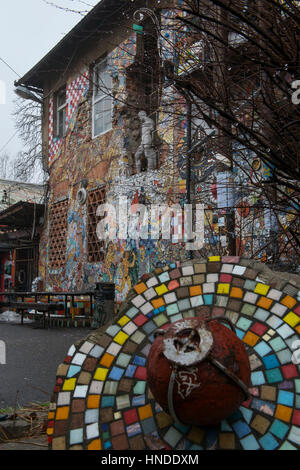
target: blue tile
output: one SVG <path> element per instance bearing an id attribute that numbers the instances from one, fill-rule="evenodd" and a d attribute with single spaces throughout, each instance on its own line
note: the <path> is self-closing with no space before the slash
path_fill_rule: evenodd
<path id="1" fill-rule="evenodd" d="M 252 411 L 247 408 L 241 406 L 240 408 L 241 414 L 242 412 L 243 417 L 248 424 L 249 424 L 252 419 L 253 413 Z"/>
<path id="2" fill-rule="evenodd" d="M 132 437 L 136 435 L 141 433 L 142 432 L 141 428 L 140 423 L 136 423 L 126 427 L 126 432 L 127 430 L 128 437 Z"/>
<path id="3" fill-rule="evenodd" d="M 283 439 L 286 435 L 289 430 L 289 426 L 281 421 L 276 419 L 275 419 L 269 431 L 270 432 L 274 435 L 280 439 Z"/>
<path id="4" fill-rule="evenodd" d="M 136 395 L 138 396 L 133 396 L 132 401 L 132 406 L 137 407 L 137 406 L 141 406 L 145 405 L 146 402 L 145 395 Z"/>
<path id="5" fill-rule="evenodd" d="M 292 407 L 294 403 L 294 393 L 282 390 L 279 391 L 278 399 L 278 403 L 287 406 Z"/>
<path id="6" fill-rule="evenodd" d="M 266 370 L 265 372 L 267 379 L 269 383 L 274 383 L 282 381 L 283 379 L 281 372 L 279 368 L 275 368 L 275 369 Z"/>
<path id="7" fill-rule="evenodd" d="M 275 354 L 273 354 L 262 358 L 263 361 L 266 368 L 267 369 L 272 369 L 277 367 L 280 365 L 278 360 Z"/>
<path id="8" fill-rule="evenodd" d="M 137 368 L 137 366 L 131 365 L 129 365 L 126 370 L 125 375 L 125 377 L 131 377 L 129 378 L 133 377 Z"/>
<path id="9" fill-rule="evenodd" d="M 232 426 L 237 435 L 240 439 L 251 433 L 251 430 L 249 426 L 243 421 L 239 421 L 235 423 Z"/>
<path id="10" fill-rule="evenodd" d="M 259 441 L 264 450 L 275 450 L 279 445 L 278 441 L 276 440 L 272 434 L 268 433 L 258 440 Z"/>
<path id="11" fill-rule="evenodd" d="M 104 448 L 105 450 L 111 448 L 111 442 L 110 441 L 106 441 L 104 444 Z"/>
<path id="12" fill-rule="evenodd" d="M 244 450 L 256 450 L 260 449 L 260 447 L 258 443 L 253 434 L 251 434 L 245 438 L 240 440 L 240 442 Z"/>
<path id="13" fill-rule="evenodd" d="M 109 425 L 107 424 L 102 424 L 101 427 L 101 431 L 104 432 L 108 430 L 109 429 Z"/>
<path id="14" fill-rule="evenodd" d="M 251 403 L 251 408 L 253 408 L 259 411 L 260 411 L 263 409 L 264 409 L 264 413 L 269 415 L 272 416 L 274 415 L 275 409 L 276 406 L 273 404 L 269 402 L 268 402 L 255 398 L 254 397 Z"/>
<path id="15" fill-rule="evenodd" d="M 252 385 L 256 386 L 260 385 L 265 384 L 266 381 L 264 375 L 262 371 L 251 372 L 251 381 Z"/>
<path id="16" fill-rule="evenodd" d="M 213 301 L 213 295 L 209 294 L 210 295 L 204 295 L 203 298 L 204 296 L 204 301 L 205 305 L 212 305 Z"/>
<path id="17" fill-rule="evenodd" d="M 114 380 L 119 381 L 122 377 L 124 373 L 124 369 L 119 368 L 115 366 L 114 366 L 111 371 L 109 375 L 109 378 Z"/>
<path id="18" fill-rule="evenodd" d="M 242 340 L 244 337 L 246 333 L 244 332 L 246 331 L 243 331 L 237 328 L 235 328 L 235 332 L 239 339 Z"/>
<path id="19" fill-rule="evenodd" d="M 101 400 L 101 408 L 112 407 L 114 406 L 115 402 L 115 397 L 111 396 L 103 396 Z"/>
<path id="20" fill-rule="evenodd" d="M 69 368 L 67 376 L 69 378 L 73 377 L 82 369 L 80 368 L 82 367 L 78 366 L 71 365 Z"/>
<path id="21" fill-rule="evenodd" d="M 267 355 L 271 350 L 271 349 L 266 342 L 262 341 L 260 341 L 254 348 L 258 355 L 263 356 Z"/>
<path id="22" fill-rule="evenodd" d="M 215 443 L 217 443 L 218 436 L 219 432 L 219 429 L 213 428 L 212 429 L 208 429 L 206 435 L 206 447 L 209 448 L 213 448 Z"/>

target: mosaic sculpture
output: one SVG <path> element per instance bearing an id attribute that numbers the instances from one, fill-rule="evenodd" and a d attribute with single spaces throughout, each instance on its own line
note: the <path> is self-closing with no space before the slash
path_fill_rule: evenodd
<path id="1" fill-rule="evenodd" d="M 142 130 L 141 128 L 142 135 L 141 144 L 137 150 L 135 156 L 137 173 L 140 173 L 142 169 L 142 157 L 145 156 L 147 163 L 147 169 L 152 170 L 156 169 L 157 164 L 156 159 L 156 152 L 153 145 L 153 134 L 155 130 L 155 124 L 153 120 L 147 116 L 146 111 L 141 111 L 137 114 L 142 125 Z"/>
<path id="2" fill-rule="evenodd" d="M 86 338 L 70 348 L 64 361 L 58 368 L 56 383 L 50 406 L 48 429 L 48 440 L 51 449 L 113 450 L 132 449 L 200 450 L 204 449 L 287 450 L 300 449 L 300 378 L 299 374 L 300 288 L 299 278 L 270 271 L 262 264 L 238 257 L 210 257 L 209 259 L 184 262 L 176 262 L 143 276 L 129 293 L 118 317 L 110 324 L 92 333 Z M 210 323 L 215 332 L 222 328 L 233 334 L 218 318 L 222 317 L 232 322 L 237 336 L 243 343 L 249 357 L 251 372 L 249 391 L 250 397 L 244 400 L 237 410 L 213 426 L 179 423 L 159 405 L 150 388 L 147 373 L 147 362 L 152 345 L 164 336 L 153 337 L 156 331 L 162 329 L 167 331 L 170 326 L 194 317 L 212 319 Z"/>

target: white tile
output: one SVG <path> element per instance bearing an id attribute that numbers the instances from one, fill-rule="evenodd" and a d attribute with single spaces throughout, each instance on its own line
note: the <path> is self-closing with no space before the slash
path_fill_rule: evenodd
<path id="1" fill-rule="evenodd" d="M 89 393 L 92 394 L 99 394 L 99 396 L 102 392 L 103 387 L 104 383 L 105 382 L 99 381 L 92 381 L 90 386 Z"/>
<path id="2" fill-rule="evenodd" d="M 177 301 L 177 299 L 175 293 L 171 292 L 173 293 L 171 293 L 164 295 L 164 299 L 167 304 L 172 303 Z"/>
<path id="3" fill-rule="evenodd" d="M 85 360 L 87 356 L 85 354 L 77 353 L 74 357 L 71 362 L 73 363 L 71 364 L 82 365 Z"/>
<path id="4" fill-rule="evenodd" d="M 157 295 L 156 291 L 152 288 L 149 289 L 143 293 L 145 297 L 148 301 L 157 296 Z"/>
<path id="5" fill-rule="evenodd" d="M 76 349 L 74 345 L 72 345 L 69 349 L 68 354 L 67 352 L 67 356 L 73 356 L 76 351 Z"/>
<path id="6" fill-rule="evenodd" d="M 113 343 L 112 342 L 106 351 L 107 353 L 112 355 L 115 356 L 118 354 L 122 347 L 122 346 L 114 342 Z"/>
<path id="7" fill-rule="evenodd" d="M 223 264 L 221 270 L 222 274 L 223 273 L 231 274 L 233 269 L 234 265 L 230 264 Z"/>
<path id="8" fill-rule="evenodd" d="M 138 296 L 131 300 L 131 302 L 132 302 L 134 306 L 138 308 L 146 302 L 145 298 L 141 295 L 138 295 Z"/>
<path id="9" fill-rule="evenodd" d="M 94 346 L 94 344 L 86 341 L 81 347 L 79 351 L 79 352 L 83 353 L 88 354 Z"/>
<path id="10" fill-rule="evenodd" d="M 154 307 L 153 306 L 150 302 L 147 302 L 147 303 L 140 307 L 140 309 L 144 315 L 146 315 L 153 310 Z"/>
<path id="11" fill-rule="evenodd" d="M 151 277 L 146 283 L 147 287 L 149 288 L 155 286 L 159 283 L 156 277 L 154 276 L 155 277 Z"/>
<path id="12" fill-rule="evenodd" d="M 293 334 L 294 334 L 294 330 L 288 326 L 289 325 L 284 324 L 276 330 L 279 335 L 284 339 L 287 338 Z"/>
<path id="13" fill-rule="evenodd" d="M 182 267 L 182 272 L 184 276 L 191 275 L 195 274 L 194 273 L 194 269 L 192 264 L 191 266 L 186 266 Z"/>
<path id="14" fill-rule="evenodd" d="M 70 404 L 71 394 L 70 392 L 60 392 L 58 395 L 57 405 L 60 406 L 64 405 L 68 405 Z"/>
<path id="15" fill-rule="evenodd" d="M 214 293 L 215 291 L 215 284 L 213 283 L 204 283 L 202 286 L 203 289 L 203 293 Z"/>
<path id="16" fill-rule="evenodd" d="M 73 396 L 73 398 L 85 398 L 87 393 L 88 387 L 89 386 L 83 385 L 79 385 L 77 386 L 76 387 Z"/>
<path id="17" fill-rule="evenodd" d="M 235 265 L 235 266 L 232 272 L 233 275 L 238 275 L 242 276 L 244 273 L 246 269 L 246 267 L 238 265 Z"/>
<path id="18" fill-rule="evenodd" d="M 218 274 L 207 274 L 207 283 L 214 283 L 218 282 L 219 278 Z"/>
<path id="19" fill-rule="evenodd" d="M 86 431 L 87 439 L 91 439 L 99 437 L 99 427 L 98 423 L 94 423 L 86 426 Z"/>
<path id="20" fill-rule="evenodd" d="M 243 299 L 244 301 L 245 302 L 253 304 L 256 304 L 256 301 L 258 297 L 258 295 L 251 292 L 246 292 L 246 294 L 245 294 Z"/>
<path id="21" fill-rule="evenodd" d="M 272 299 L 276 301 L 277 301 L 281 298 L 282 294 L 282 292 L 276 289 L 271 289 L 267 295 L 267 297 Z"/>
<path id="22" fill-rule="evenodd" d="M 285 313 L 287 311 L 287 307 L 277 303 L 272 307 L 271 312 L 273 313 L 280 317 L 282 317 Z"/>
<path id="23" fill-rule="evenodd" d="M 123 326 L 123 330 L 126 334 L 130 335 L 134 333 L 137 329 L 138 328 L 133 322 L 129 322 L 124 328 Z"/>

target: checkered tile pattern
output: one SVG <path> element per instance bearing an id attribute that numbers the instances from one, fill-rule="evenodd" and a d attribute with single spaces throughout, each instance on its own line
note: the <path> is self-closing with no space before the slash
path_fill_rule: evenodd
<path id="1" fill-rule="evenodd" d="M 66 126 L 69 126 L 71 120 L 82 96 L 87 92 L 88 88 L 89 78 L 89 74 L 87 69 L 86 71 L 80 74 L 77 78 L 67 85 L 67 107 L 66 122 Z M 51 165 L 54 161 L 61 147 L 63 139 L 59 139 L 54 137 L 54 101 L 51 97 L 49 107 L 49 164 Z"/>

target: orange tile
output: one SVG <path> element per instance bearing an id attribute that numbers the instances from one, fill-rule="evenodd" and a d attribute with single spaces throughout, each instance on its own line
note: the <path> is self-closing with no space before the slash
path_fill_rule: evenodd
<path id="1" fill-rule="evenodd" d="M 296 327 L 295 329 L 300 335 L 300 325 Z"/>
<path id="2" fill-rule="evenodd" d="M 153 416 L 152 409 L 150 404 L 147 405 L 142 407 L 141 406 L 138 410 L 139 415 L 141 420 L 143 420 L 149 418 Z"/>
<path id="3" fill-rule="evenodd" d="M 193 286 L 189 288 L 190 292 L 190 296 L 194 296 L 202 294 L 202 289 L 200 285 L 196 286 Z"/>
<path id="4" fill-rule="evenodd" d="M 55 412 L 49 412 L 48 415 L 48 420 L 50 420 L 54 419 L 55 415 Z"/>
<path id="5" fill-rule="evenodd" d="M 87 408 L 92 409 L 94 409 L 99 408 L 100 402 L 100 395 L 91 395 L 89 396 L 88 397 L 87 404 Z"/>
<path id="6" fill-rule="evenodd" d="M 293 409 L 282 405 L 277 405 L 277 407 L 275 415 L 276 418 L 283 421 L 288 422 L 290 421 Z"/>
<path id="7" fill-rule="evenodd" d="M 88 450 L 102 450 L 101 444 L 101 440 L 99 439 L 97 439 L 93 441 L 88 445 Z"/>
<path id="8" fill-rule="evenodd" d="M 56 420 L 64 420 L 68 419 L 69 413 L 69 406 L 65 407 L 61 407 L 57 408 L 56 415 Z"/>
<path id="9" fill-rule="evenodd" d="M 165 305 L 165 303 L 163 299 L 164 298 L 158 298 L 160 299 L 155 299 L 151 301 L 154 308 L 156 309 L 161 307 Z"/>
<path id="10" fill-rule="evenodd" d="M 248 331 L 243 339 L 243 343 L 244 342 L 250 346 L 254 347 L 260 338 L 255 334 L 249 331 Z"/>
<path id="11" fill-rule="evenodd" d="M 134 287 L 135 291 L 139 294 L 141 294 L 147 290 L 148 288 L 145 283 L 141 283 L 139 284 L 138 284 Z"/>
<path id="12" fill-rule="evenodd" d="M 230 295 L 232 297 L 238 298 L 242 298 L 243 297 L 243 293 L 242 289 L 236 287 L 232 287 Z"/>
<path id="13" fill-rule="evenodd" d="M 262 307 L 260 308 L 266 309 L 268 310 L 273 302 L 272 299 L 269 299 L 263 296 L 262 296 L 257 303 L 257 306 Z"/>
<path id="14" fill-rule="evenodd" d="M 291 309 L 295 306 L 296 302 L 296 300 L 292 297 L 288 295 L 283 299 L 282 298 L 281 303 Z"/>
<path id="15" fill-rule="evenodd" d="M 115 357 L 107 353 L 105 353 L 101 359 L 100 364 L 108 368 L 110 367 L 115 358 Z"/>

